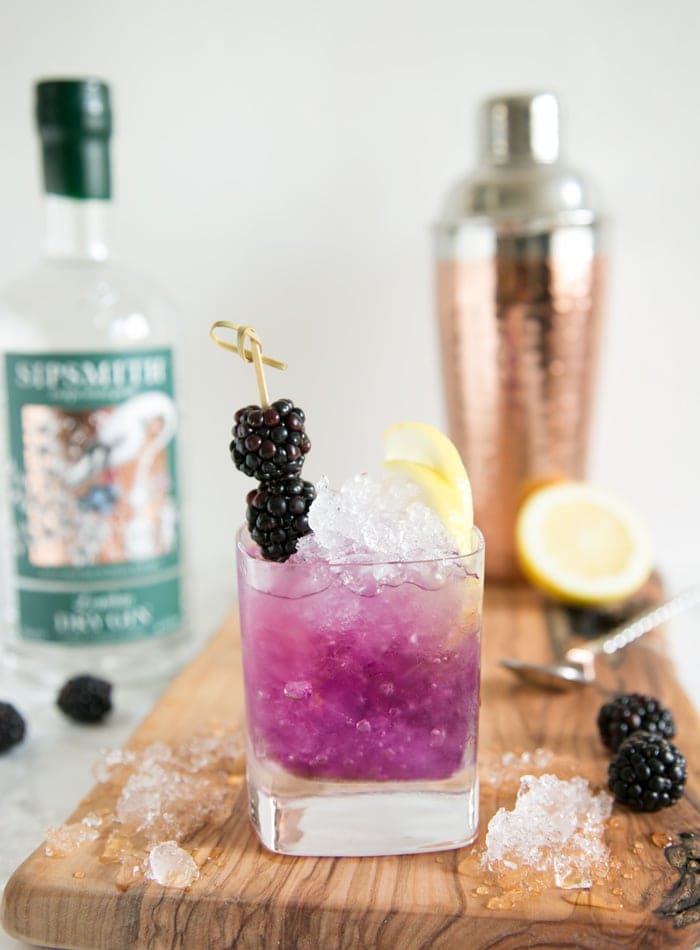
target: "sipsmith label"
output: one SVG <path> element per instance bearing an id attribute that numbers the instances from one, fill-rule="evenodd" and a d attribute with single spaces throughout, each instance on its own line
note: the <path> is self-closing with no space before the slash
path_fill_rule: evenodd
<path id="1" fill-rule="evenodd" d="M 175 403 L 172 354 L 168 348 L 114 353 L 6 354 L 5 359 L 12 503 L 16 533 L 15 582 L 20 635 L 29 640 L 90 644 L 139 640 L 173 632 L 182 624 L 180 550 L 176 450 L 178 419 Z"/>

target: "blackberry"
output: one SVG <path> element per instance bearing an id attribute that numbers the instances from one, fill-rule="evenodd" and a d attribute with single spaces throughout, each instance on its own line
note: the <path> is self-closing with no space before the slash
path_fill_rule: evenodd
<path id="1" fill-rule="evenodd" d="M 258 544 L 265 560 L 284 562 L 295 550 L 299 539 L 310 532 L 308 512 L 316 493 L 313 484 L 295 475 L 277 479 L 269 479 L 247 495 L 247 523 L 252 539 Z"/>
<path id="2" fill-rule="evenodd" d="M 103 719 L 112 708 L 111 696 L 112 686 L 110 682 L 91 675 L 84 674 L 73 677 L 64 684 L 57 697 L 57 705 L 71 719 L 84 723 L 94 723 Z"/>
<path id="3" fill-rule="evenodd" d="M 4 702 L 0 702 L 0 753 L 3 753 L 23 740 L 26 730 L 25 720 L 12 704 Z"/>
<path id="4" fill-rule="evenodd" d="M 643 732 L 638 732 L 623 742 L 609 766 L 608 786 L 618 802 L 638 811 L 652 812 L 674 804 L 683 794 L 687 777 L 686 760 L 678 748 L 661 736 Z"/>
<path id="5" fill-rule="evenodd" d="M 669 739 L 675 735 L 675 725 L 672 714 L 656 698 L 636 693 L 619 696 L 602 706 L 599 711 L 597 721 L 600 736 L 605 745 L 615 752 L 622 742 L 637 731 L 644 731 Z"/>
<path id="6" fill-rule="evenodd" d="M 261 481 L 297 474 L 301 471 L 305 456 L 311 448 L 311 443 L 305 431 L 305 413 L 289 399 L 279 399 L 265 410 L 254 404 L 236 411 L 232 432 L 233 438 L 230 444 L 230 454 L 237 468 L 245 474 Z"/>

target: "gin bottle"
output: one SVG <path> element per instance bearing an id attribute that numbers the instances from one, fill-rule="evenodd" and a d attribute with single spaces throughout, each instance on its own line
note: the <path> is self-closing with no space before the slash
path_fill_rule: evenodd
<path id="1" fill-rule="evenodd" d="M 179 421 L 175 399 L 174 333 L 172 308 L 151 283 L 113 260 L 109 236 L 111 189 L 109 142 L 112 126 L 109 88 L 102 81 L 86 79 L 41 81 L 36 88 L 36 115 L 42 147 L 46 221 L 43 258 L 32 274 L 0 293 L 0 412 L 2 570 L 0 584 L 3 655 L 7 662 L 43 679 L 59 679 L 73 672 L 99 672 L 124 682 L 168 673 L 177 664 L 186 641 L 176 455 Z"/>

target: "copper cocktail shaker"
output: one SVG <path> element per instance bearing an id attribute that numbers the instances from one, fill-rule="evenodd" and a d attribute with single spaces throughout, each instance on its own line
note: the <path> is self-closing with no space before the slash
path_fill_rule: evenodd
<path id="1" fill-rule="evenodd" d="M 477 171 L 453 189 L 435 229 L 438 313 L 450 435 L 462 454 L 472 482 L 476 519 L 488 542 L 487 574 L 494 578 L 510 579 L 518 574 L 514 552 L 514 526 L 517 509 L 526 491 L 538 482 L 557 477 L 581 478 L 585 470 L 601 312 L 604 266 L 601 245 L 601 224 L 582 179 L 559 159 L 559 108 L 554 94 L 544 93 L 496 97 L 482 104 L 481 159 Z"/>

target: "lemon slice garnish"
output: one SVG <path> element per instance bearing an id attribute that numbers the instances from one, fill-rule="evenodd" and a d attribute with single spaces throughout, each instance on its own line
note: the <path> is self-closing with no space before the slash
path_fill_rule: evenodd
<path id="1" fill-rule="evenodd" d="M 457 544 L 459 552 L 466 553 L 473 549 L 473 507 L 471 489 L 467 474 L 456 447 L 441 431 L 425 423 L 403 422 L 390 427 L 382 435 L 384 450 L 384 466 L 387 473 L 399 476 L 415 485 L 419 488 L 422 501 L 438 515 Z"/>
<path id="2" fill-rule="evenodd" d="M 635 593 L 652 571 L 651 545 L 646 527 L 637 515 L 617 497 L 584 482 L 565 482 L 544 487 L 528 496 L 519 511 L 516 526 L 516 549 L 521 570 L 534 585 L 565 602 L 582 605 L 615 603 Z"/>

